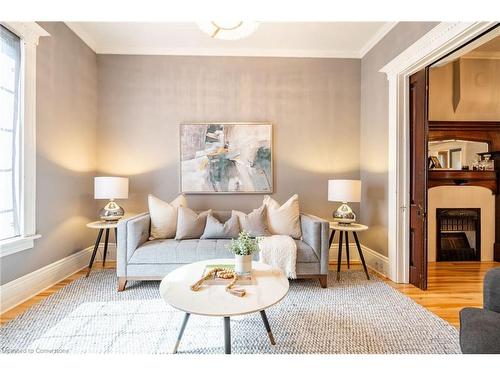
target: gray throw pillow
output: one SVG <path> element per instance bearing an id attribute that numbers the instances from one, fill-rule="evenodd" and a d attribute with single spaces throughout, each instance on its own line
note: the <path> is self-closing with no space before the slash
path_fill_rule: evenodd
<path id="1" fill-rule="evenodd" d="M 177 227 L 175 239 L 177 240 L 192 239 L 199 239 L 203 234 L 206 222 L 207 216 L 211 214 L 212 210 L 204 211 L 198 214 L 194 211 L 188 208 L 184 207 L 179 207 L 178 210 Z"/>
<path id="2" fill-rule="evenodd" d="M 250 236 L 254 237 L 267 236 L 271 235 L 268 229 L 266 217 L 266 211 L 265 206 L 261 206 L 250 213 L 246 214 L 242 212 L 233 210 L 232 212 L 232 216 L 236 216 L 238 217 L 241 230 L 248 232 Z"/>
<path id="3" fill-rule="evenodd" d="M 224 239 L 237 238 L 239 234 L 239 221 L 237 216 L 233 215 L 224 223 L 219 222 L 215 217 L 210 214 L 207 218 L 206 223 L 205 229 L 201 239 Z"/>

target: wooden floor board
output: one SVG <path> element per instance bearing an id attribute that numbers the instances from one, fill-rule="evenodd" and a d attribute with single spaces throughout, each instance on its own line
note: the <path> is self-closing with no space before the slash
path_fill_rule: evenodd
<path id="1" fill-rule="evenodd" d="M 459 311 L 465 307 L 482 307 L 483 303 L 483 281 L 485 273 L 491 268 L 500 267 L 500 263 L 496 262 L 430 262 L 428 268 L 428 290 L 423 291 L 411 285 L 405 284 L 397 284 L 388 280 L 385 281 L 393 287 L 411 298 L 429 310 L 458 328 L 459 326 Z"/>

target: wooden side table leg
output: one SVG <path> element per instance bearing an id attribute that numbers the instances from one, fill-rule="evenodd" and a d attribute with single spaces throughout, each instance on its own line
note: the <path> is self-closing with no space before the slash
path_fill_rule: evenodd
<path id="1" fill-rule="evenodd" d="M 364 258 L 362 251 L 357 234 L 355 233 L 357 232 L 353 232 L 355 240 L 362 264 L 366 275 L 368 280 L 370 279 L 366 264 Z"/>
<path id="2" fill-rule="evenodd" d="M 99 229 L 99 232 L 97 237 L 92 255 L 89 263 L 88 270 L 86 276 L 87 277 L 89 276 L 94 260 L 96 255 L 101 238 L 102 237 L 103 229 Z"/>
<path id="3" fill-rule="evenodd" d="M 342 255 L 343 232 L 344 233 L 345 232 L 341 231 L 340 230 L 339 237 L 338 257 L 337 272 L 337 281 L 340 280 L 341 259 Z"/>
<path id="4" fill-rule="evenodd" d="M 350 269 L 350 259 L 349 246 L 348 231 L 346 231 L 345 234 L 345 242 L 346 250 L 347 264 L 347 268 Z"/>
<path id="5" fill-rule="evenodd" d="M 103 256 L 103 268 L 105 267 L 105 263 L 107 254 L 108 247 L 109 233 L 109 228 L 107 228 L 105 234 L 105 240 Z"/>
<path id="6" fill-rule="evenodd" d="M 336 231 L 334 230 L 332 230 L 329 240 L 329 248 L 331 248 L 333 241 Z"/>
<path id="7" fill-rule="evenodd" d="M 231 354 L 231 341 L 230 322 L 230 317 L 224 317 L 224 340 L 225 354 Z"/>

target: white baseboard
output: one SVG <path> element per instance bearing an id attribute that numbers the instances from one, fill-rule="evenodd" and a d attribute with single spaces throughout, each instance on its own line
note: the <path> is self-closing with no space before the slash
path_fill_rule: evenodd
<path id="1" fill-rule="evenodd" d="M 93 245 L 87 248 L 19 278 L 0 286 L 0 313 L 7 311 L 33 297 L 44 290 L 61 281 L 73 274 L 87 267 L 93 250 Z M 108 250 L 107 260 L 116 260 L 116 247 L 114 243 L 109 243 Z M 101 244 L 97 255 L 95 261 L 102 260 L 102 251 L 104 246 Z"/>
<path id="2" fill-rule="evenodd" d="M 389 273 L 389 259 L 375 251 L 361 244 L 362 251 L 364 256 L 367 267 L 375 271 L 385 277 L 388 277 Z M 349 246 L 350 260 L 353 263 L 360 263 L 360 259 L 357 248 L 355 243 L 350 243 Z M 333 243 L 330 249 L 329 256 L 330 263 L 336 263 L 338 255 L 338 243 Z M 346 259 L 345 244 L 343 244 L 342 251 L 342 264 L 346 263 Z"/>

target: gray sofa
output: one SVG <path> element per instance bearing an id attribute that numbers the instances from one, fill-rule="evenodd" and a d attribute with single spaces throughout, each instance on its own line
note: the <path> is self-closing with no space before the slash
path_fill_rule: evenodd
<path id="1" fill-rule="evenodd" d="M 465 308 L 460 311 L 460 345 L 461 349 L 464 354 L 500 354 L 500 266 L 489 271 L 485 274 L 483 293 L 483 308 Z"/>
<path id="2" fill-rule="evenodd" d="M 196 239 L 179 241 L 174 239 L 156 240 L 149 241 L 150 225 L 150 217 L 148 212 L 130 218 L 122 219 L 118 225 L 117 252 L 117 263 L 118 291 L 123 291 L 128 280 L 160 280 L 171 271 L 183 265 L 202 260 L 221 258 L 233 258 L 234 256 L 228 249 L 229 240 L 225 239 L 213 240 L 204 240 Z M 296 269 L 298 278 L 318 278 L 321 286 L 326 289 L 329 257 L 329 222 L 309 214 L 301 214 L 300 218 L 302 233 L 302 240 L 296 240 L 297 246 L 297 264 Z M 213 215 L 221 222 L 225 222 L 231 215 L 231 211 L 213 211 Z M 259 258 L 257 253 L 255 259 Z"/>

